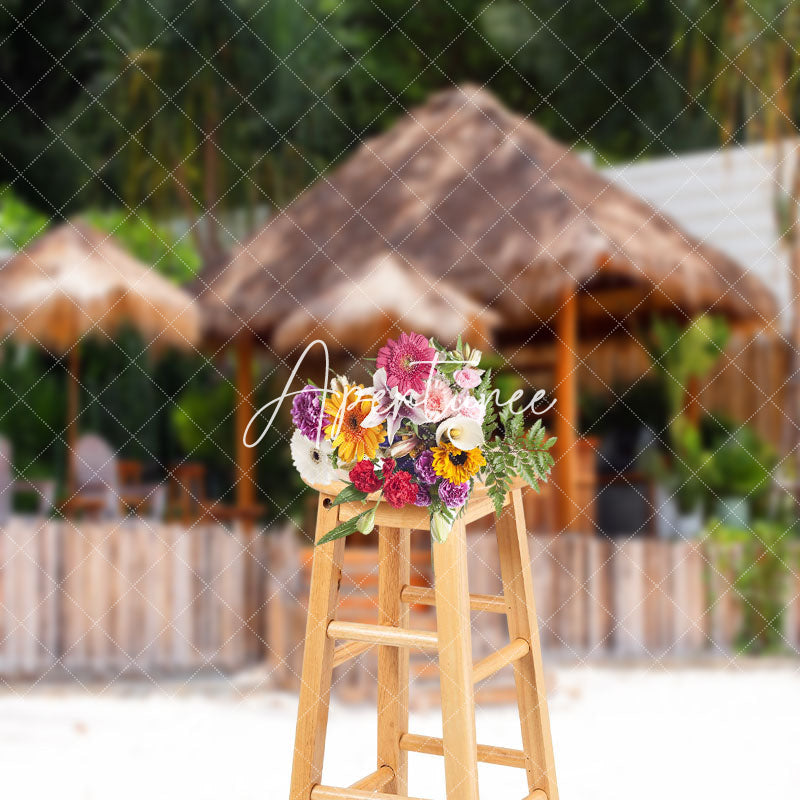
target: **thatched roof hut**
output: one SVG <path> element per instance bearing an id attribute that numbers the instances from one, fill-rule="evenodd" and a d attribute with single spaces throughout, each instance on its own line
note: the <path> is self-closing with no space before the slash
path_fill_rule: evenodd
<path id="1" fill-rule="evenodd" d="M 57 353 L 71 349 L 85 334 L 100 333 L 112 336 L 123 324 L 131 324 L 154 346 L 191 347 L 198 337 L 200 326 L 199 311 L 191 296 L 133 257 L 110 236 L 82 222 L 75 221 L 58 226 L 38 237 L 0 267 L 0 334 L 30 340 Z"/>
<path id="2" fill-rule="evenodd" d="M 236 336 L 240 353 L 240 395 L 247 396 L 248 361 L 254 334 L 280 350 L 303 347 L 315 335 L 333 346 L 356 343 L 355 355 L 374 352 L 381 342 L 378 330 L 394 333 L 419 323 L 419 309 L 462 307 L 462 312 L 427 316 L 421 333 L 439 335 L 439 325 L 456 323 L 476 346 L 487 349 L 491 343 L 481 339 L 493 326 L 488 316 L 497 314 L 502 321 L 494 336 L 495 345 L 543 337 L 555 339 L 553 388 L 557 398 L 554 425 L 558 439 L 557 468 L 561 528 L 573 526 L 577 510 L 577 355 L 580 339 L 633 329 L 639 319 L 655 312 L 690 318 L 707 309 L 761 328 L 774 322 L 776 301 L 766 286 L 726 255 L 694 238 L 643 200 L 612 184 L 569 148 L 557 143 L 528 119 L 510 111 L 488 92 L 468 85 L 443 91 L 399 120 L 390 130 L 364 142 L 345 162 L 274 217 L 221 268 L 200 276 L 208 336 L 224 341 Z M 403 268 L 415 277 L 384 286 L 380 280 L 387 253 L 393 256 L 392 269 Z M 478 306 L 464 314 L 467 301 Z"/>
<path id="3" fill-rule="evenodd" d="M 504 330 L 523 329 L 528 336 L 537 319 L 547 324 L 565 296 L 578 289 L 585 298 L 579 312 L 582 327 L 592 321 L 602 326 L 656 310 L 689 315 L 711 308 L 735 320 L 772 321 L 775 301 L 766 287 L 720 251 L 698 242 L 641 199 L 620 189 L 528 120 L 508 110 L 487 91 L 469 86 L 442 91 L 398 121 L 389 131 L 364 142 L 346 162 L 299 197 L 234 254 L 226 269 L 203 277 L 208 287 L 203 293 L 210 333 L 226 338 L 247 326 L 266 338 L 286 315 L 349 282 L 352 273 L 389 251 L 409 267 L 430 277 L 435 292 L 438 278 L 447 281 L 478 303 L 502 313 Z M 621 301 L 610 306 L 603 298 L 610 289 Z"/>

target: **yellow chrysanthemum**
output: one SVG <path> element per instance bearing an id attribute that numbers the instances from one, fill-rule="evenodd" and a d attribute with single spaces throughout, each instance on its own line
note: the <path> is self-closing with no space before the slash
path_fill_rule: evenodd
<path id="1" fill-rule="evenodd" d="M 339 461 L 345 463 L 360 460 L 365 456 L 371 459 L 375 457 L 378 446 L 385 436 L 384 425 L 365 429 L 361 424 L 372 408 L 372 397 L 359 395 L 359 390 L 363 390 L 363 386 L 344 387 L 344 391 L 331 394 L 326 398 L 325 411 L 332 421 L 325 428 L 326 437 L 330 439 L 333 447 L 337 450 Z"/>
<path id="2" fill-rule="evenodd" d="M 433 459 L 432 466 L 435 473 L 453 483 L 462 483 L 467 481 L 479 471 L 487 463 L 478 447 L 466 451 L 456 448 L 453 444 L 445 443 L 440 446 L 432 447 Z"/>

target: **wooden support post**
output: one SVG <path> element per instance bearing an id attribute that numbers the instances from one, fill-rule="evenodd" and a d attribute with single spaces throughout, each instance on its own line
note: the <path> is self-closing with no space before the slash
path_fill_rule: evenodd
<path id="1" fill-rule="evenodd" d="M 333 666 L 334 642 L 326 633 L 333 618 L 338 598 L 345 541 L 341 538 L 317 547 L 313 561 L 299 702 L 290 796 L 290 800 L 310 800 L 312 788 L 321 781 Z M 332 498 L 320 493 L 316 529 L 316 540 L 335 527 L 338 522 L 338 507 L 326 508 Z"/>
<path id="2" fill-rule="evenodd" d="M 255 505 L 256 496 L 255 459 L 255 449 L 244 446 L 243 438 L 245 429 L 254 411 L 253 400 L 253 352 L 254 338 L 246 331 L 236 339 L 236 398 L 235 417 L 236 445 L 235 449 L 236 465 L 236 506 L 245 524 L 252 521 L 252 511 Z"/>
<path id="3" fill-rule="evenodd" d="M 459 519 L 455 523 L 446 543 L 433 543 L 434 581 L 436 600 L 439 652 L 440 684 L 442 698 L 443 742 L 445 757 L 445 780 L 448 800 L 478 800 L 477 745 L 473 687 L 470 608 L 467 569 L 466 529 L 463 520 Z"/>
<path id="4" fill-rule="evenodd" d="M 408 795 L 408 754 L 400 748 L 400 738 L 408 731 L 409 709 L 409 649 L 404 647 L 380 646 L 378 650 L 377 744 L 377 768 L 390 767 L 394 774 L 385 791 L 391 794 Z M 379 527 L 379 625 L 408 629 L 409 609 L 401 600 L 401 588 L 410 583 L 410 529 Z"/>
<path id="5" fill-rule="evenodd" d="M 556 520 L 558 532 L 571 530 L 579 516 L 578 493 L 578 463 L 577 440 L 578 417 L 577 394 L 577 359 L 578 339 L 577 298 L 574 292 L 565 298 L 564 303 L 557 313 L 555 324 L 556 333 L 555 394 L 556 398 L 554 431 L 557 438 L 556 451 L 557 468 L 555 477 L 558 512 Z"/>
<path id="6" fill-rule="evenodd" d="M 80 360 L 79 343 L 75 342 L 69 353 L 67 372 L 67 406 L 66 410 L 67 418 L 66 432 L 67 458 L 67 486 L 68 494 L 72 495 L 78 488 L 76 484 L 77 479 L 75 462 L 77 442 L 79 436 L 78 421 L 80 398 L 80 384 L 79 380 Z"/>
<path id="7" fill-rule="evenodd" d="M 521 491 L 517 489 L 512 492 L 512 503 L 497 520 L 496 529 L 509 632 L 512 642 L 522 638 L 530 645 L 528 654 L 513 663 L 523 744 L 527 759 L 526 763 L 529 791 L 543 790 L 549 800 L 558 800 L 554 758 L 547 705 L 544 674 L 530 565 L 530 560 Z"/>

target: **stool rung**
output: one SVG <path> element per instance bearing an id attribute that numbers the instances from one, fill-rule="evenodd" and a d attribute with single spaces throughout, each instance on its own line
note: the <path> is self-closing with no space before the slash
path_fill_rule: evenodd
<path id="1" fill-rule="evenodd" d="M 527 655 L 530 651 L 529 643 L 521 638 L 516 638 L 509 644 L 501 648 L 475 664 L 473 668 L 473 683 L 477 683 L 494 674 L 505 666 Z"/>
<path id="2" fill-rule="evenodd" d="M 312 788 L 311 795 L 311 800 L 419 800 L 419 798 L 413 798 L 391 794 L 345 788 L 340 788 L 321 785 L 317 784 Z"/>
<path id="3" fill-rule="evenodd" d="M 371 649 L 373 644 L 364 642 L 350 642 L 346 644 L 336 647 L 334 651 L 333 666 L 334 668 L 339 666 Z"/>
<path id="4" fill-rule="evenodd" d="M 395 776 L 394 770 L 391 767 L 384 765 L 372 773 L 352 784 L 349 788 L 351 789 L 376 792 L 377 791 L 382 791 Z"/>
<path id="5" fill-rule="evenodd" d="M 497 765 L 524 769 L 526 765 L 525 753 L 520 750 L 496 746 L 477 744 L 478 761 Z M 408 733 L 401 736 L 399 745 L 403 751 L 443 756 L 444 752 L 443 739 Z"/>
<path id="6" fill-rule="evenodd" d="M 547 795 L 542 789 L 536 789 L 523 800 L 548 800 Z"/>
<path id="7" fill-rule="evenodd" d="M 434 650 L 438 650 L 438 638 L 436 632 L 420 630 L 412 630 L 388 626 L 334 620 L 328 624 L 327 632 L 328 638 L 356 642 L 361 642 L 379 645 Z"/>
<path id="8" fill-rule="evenodd" d="M 503 614 L 508 613 L 504 597 L 484 594 L 470 594 L 470 606 L 472 610 Z M 401 598 L 404 603 L 435 606 L 435 593 L 433 589 L 422 587 L 407 585 L 401 590 Z"/>

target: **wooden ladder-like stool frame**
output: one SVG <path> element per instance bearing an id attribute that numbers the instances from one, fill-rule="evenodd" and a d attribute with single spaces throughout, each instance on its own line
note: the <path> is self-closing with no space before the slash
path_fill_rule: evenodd
<path id="1" fill-rule="evenodd" d="M 466 524 L 494 512 L 490 498 L 476 489 L 466 510 L 444 544 L 433 543 L 434 590 L 410 586 L 410 530 L 428 529 L 428 510 L 409 506 L 397 511 L 382 501 L 375 516 L 379 532 L 379 622 L 374 625 L 335 620 L 345 542 L 344 538 L 316 547 L 313 562 L 290 794 L 290 800 L 406 800 L 408 791 L 408 751 L 444 756 L 447 800 L 479 800 L 477 762 L 485 762 L 526 769 L 529 792 L 525 800 L 558 800 L 554 762 L 521 492 L 516 483 L 496 524 L 503 589 L 503 597 L 468 594 Z M 377 770 L 346 789 L 321 785 L 324 750 L 333 668 L 378 645 L 378 721 Z M 509 664 L 513 665 L 524 750 L 476 744 L 474 684 Z M 408 732 L 409 648 L 438 652 L 443 721 L 443 739 L 417 735 Z M 510 643 L 477 663 L 472 663 L 470 609 L 507 614 Z M 336 492 L 320 491 L 315 540 L 364 509 L 361 504 L 331 505 Z M 436 606 L 437 632 L 409 630 L 408 626 L 410 603 Z"/>

